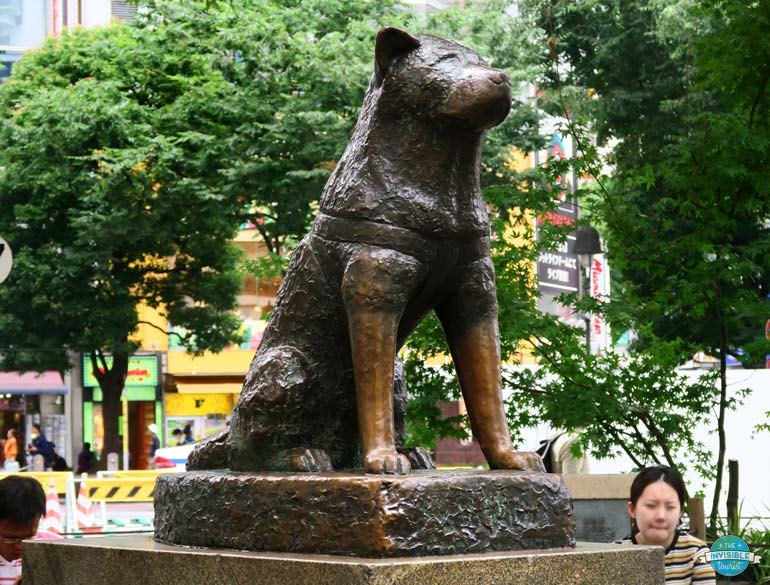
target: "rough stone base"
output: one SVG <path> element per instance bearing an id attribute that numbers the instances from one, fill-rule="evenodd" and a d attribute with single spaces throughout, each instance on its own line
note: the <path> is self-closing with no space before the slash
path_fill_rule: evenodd
<path id="1" fill-rule="evenodd" d="M 576 548 L 401 559 L 359 559 L 347 557 L 193 549 L 156 543 L 150 535 L 133 536 L 94 537 L 60 541 L 33 541 L 23 544 L 24 585 L 121 585 L 154 584 L 206 585 L 217 584 L 240 585 L 452 585 L 458 584 L 491 585 L 664 585 L 663 549 L 659 547 L 578 543 Z"/>
<path id="2" fill-rule="evenodd" d="M 242 550 L 334 554 L 373 557 L 390 557 L 465 553 L 574 546 L 575 527 L 570 494 L 559 475 L 529 472 L 463 470 L 455 472 L 425 471 L 403 476 L 366 475 L 362 473 L 297 474 L 214 472 L 192 472 L 159 476 L 154 493 L 156 540 L 167 543 Z"/>

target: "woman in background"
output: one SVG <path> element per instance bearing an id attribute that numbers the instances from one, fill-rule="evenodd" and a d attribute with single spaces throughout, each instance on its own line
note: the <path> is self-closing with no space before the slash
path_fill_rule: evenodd
<path id="1" fill-rule="evenodd" d="M 18 453 L 18 442 L 16 436 L 16 431 L 12 429 L 7 430 L 7 439 L 6 439 L 3 447 L 4 457 L 4 469 L 7 471 L 19 471 L 19 465 L 17 461 Z"/>
<path id="2" fill-rule="evenodd" d="M 44 461 L 44 465 L 46 470 L 50 469 L 54 463 L 56 456 L 53 445 L 49 442 L 43 433 L 40 424 L 36 423 L 32 423 L 32 440 L 28 452 L 33 456 L 37 454 L 41 455 Z"/>
<path id="3" fill-rule="evenodd" d="M 632 535 L 620 542 L 637 544 L 662 546 L 665 550 L 665 584 L 670 585 L 716 585 L 715 569 L 706 561 L 705 554 L 709 550 L 704 542 L 679 529 L 684 509 L 686 491 L 682 477 L 676 470 L 665 466 L 655 466 L 644 469 L 637 475 L 632 484 L 628 511 L 632 521 Z"/>

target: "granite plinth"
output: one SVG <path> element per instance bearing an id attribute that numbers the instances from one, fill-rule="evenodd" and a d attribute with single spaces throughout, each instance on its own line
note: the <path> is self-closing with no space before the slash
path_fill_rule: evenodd
<path id="1" fill-rule="evenodd" d="M 389 557 L 472 553 L 476 552 L 575 546 L 575 527 L 570 494 L 559 475 L 531 472 L 462 470 L 416 472 L 409 475 L 366 475 L 362 473 L 310 473 L 298 474 L 217 472 L 203 471 L 159 476 L 154 494 L 156 539 L 164 543 L 243 550 L 335 554 L 372 557 Z"/>
<path id="2" fill-rule="evenodd" d="M 95 537 L 56 541 L 33 541 L 23 544 L 24 585 L 135 585 L 139 583 L 177 585 L 209 585 L 214 584 L 247 585 L 447 585 L 461 583 L 482 585 L 664 585 L 663 549 L 659 547 L 582 543 L 573 548 L 398 559 L 367 559 L 283 553 L 260 553 L 207 549 L 194 549 L 157 543 L 150 535 Z"/>

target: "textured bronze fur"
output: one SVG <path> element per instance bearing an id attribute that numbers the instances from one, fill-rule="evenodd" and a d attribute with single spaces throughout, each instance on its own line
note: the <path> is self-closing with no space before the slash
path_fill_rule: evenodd
<path id="1" fill-rule="evenodd" d="M 375 71 L 351 141 L 324 189 L 313 228 L 294 253 L 265 334 L 250 367 L 228 433 L 198 446 L 190 457 L 189 469 L 277 470 L 316 471 L 362 466 L 369 473 L 409 473 L 410 457 L 397 451 L 397 422 L 394 416 L 394 366 L 397 350 L 429 310 L 435 310 L 445 331 L 474 433 L 492 469 L 541 469 L 537 455 L 513 452 L 503 408 L 494 267 L 490 258 L 488 217 L 479 186 L 479 161 L 485 131 L 505 120 L 511 105 L 511 90 L 507 75 L 486 65 L 475 52 L 455 42 L 431 36 L 414 36 L 395 28 L 383 28 L 376 37 Z M 403 385 L 395 383 L 397 398 L 403 403 Z M 420 453 L 411 462 L 421 465 Z"/>

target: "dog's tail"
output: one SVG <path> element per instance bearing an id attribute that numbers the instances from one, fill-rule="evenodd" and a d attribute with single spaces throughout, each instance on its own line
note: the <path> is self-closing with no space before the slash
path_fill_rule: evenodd
<path id="1" fill-rule="evenodd" d="M 197 443 L 188 458 L 186 468 L 188 471 L 195 470 L 201 470 L 224 469 L 228 467 L 228 450 L 229 428 L 221 431 Z"/>

